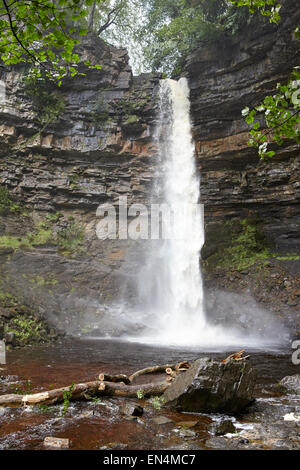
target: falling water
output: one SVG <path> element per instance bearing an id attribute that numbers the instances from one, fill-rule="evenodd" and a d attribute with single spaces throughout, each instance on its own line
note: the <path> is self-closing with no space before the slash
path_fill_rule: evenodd
<path id="1" fill-rule="evenodd" d="M 160 236 L 152 237 L 134 245 L 129 262 L 133 262 L 134 276 L 130 276 L 126 273 L 130 287 L 130 294 L 122 296 L 120 304 L 110 307 L 99 323 L 99 328 L 106 333 L 105 338 L 121 337 L 126 340 L 167 346 L 176 345 L 208 349 L 226 349 L 236 347 L 266 347 L 281 343 L 284 331 L 269 313 L 256 308 L 245 309 L 242 295 L 238 301 L 232 295 L 229 302 L 222 292 L 218 299 L 229 312 L 237 310 L 241 311 L 245 317 L 245 323 L 239 325 L 232 314 L 232 321 L 218 325 L 206 315 L 200 264 L 200 254 L 204 241 L 204 224 L 202 207 L 199 203 L 201 186 L 195 163 L 195 149 L 191 131 L 189 89 L 186 78 L 181 78 L 178 82 L 170 79 L 160 81 L 160 109 L 156 134 L 158 149 L 157 172 L 151 198 L 151 209 L 155 204 L 162 208 L 159 223 Z M 151 230 L 153 213 L 151 211 Z"/>
<path id="2" fill-rule="evenodd" d="M 154 341 L 169 344 L 211 344 L 217 342 L 210 337 L 217 333 L 217 329 L 208 326 L 205 316 L 202 279 L 200 265 L 200 251 L 204 243 L 204 224 L 202 207 L 199 203 L 200 195 L 200 181 L 195 164 L 195 149 L 191 132 L 189 90 L 187 80 L 182 77 L 178 82 L 170 79 L 162 81 L 160 87 L 160 107 L 159 120 L 156 133 L 159 151 L 159 172 L 153 196 L 153 202 L 158 200 L 171 210 L 172 218 L 162 217 L 162 226 L 161 231 L 164 235 L 163 240 L 152 240 L 149 255 L 139 279 L 139 301 L 144 311 L 145 335 L 144 340 Z"/>
<path id="3" fill-rule="evenodd" d="M 200 264 L 200 252 L 204 242 L 204 223 L 202 207 L 200 203 L 200 177 L 197 173 L 195 162 L 195 148 L 191 131 L 189 89 L 187 79 L 181 78 L 178 82 L 170 79 L 162 80 L 160 86 L 160 109 L 156 137 L 158 145 L 158 170 L 151 202 L 158 202 L 171 210 L 173 216 L 169 219 L 163 215 L 161 222 L 162 239 L 150 240 L 150 248 L 138 274 L 138 305 L 131 319 L 137 326 L 141 334 L 137 337 L 133 335 L 126 339 L 167 345 L 177 345 L 200 346 L 206 348 L 244 346 L 256 346 L 268 343 L 268 339 L 259 337 L 256 333 L 252 336 L 232 326 L 227 328 L 210 323 L 205 313 L 202 278 Z"/>
<path id="4" fill-rule="evenodd" d="M 178 82 L 170 79 L 161 82 L 160 95 L 161 108 L 158 129 L 158 136 L 162 171 L 163 175 L 161 189 L 156 192 L 176 216 L 171 221 L 162 217 L 162 229 L 168 238 L 163 241 L 159 251 L 160 267 L 156 272 L 156 309 L 159 313 L 162 331 L 168 331 L 173 340 L 184 331 L 190 335 L 194 327 L 201 331 L 205 326 L 205 320 L 202 281 L 199 260 L 200 251 L 204 242 L 204 227 L 201 207 L 199 203 L 200 193 L 200 185 L 199 178 L 196 173 L 193 142 L 191 132 L 189 90 L 186 78 L 182 78 Z"/>

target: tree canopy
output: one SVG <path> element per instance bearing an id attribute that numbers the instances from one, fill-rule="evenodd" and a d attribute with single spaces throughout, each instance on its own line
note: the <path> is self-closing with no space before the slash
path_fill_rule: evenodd
<path id="1" fill-rule="evenodd" d="M 83 5 L 87 7 L 93 4 L 95 0 L 4 0 L 0 0 L 0 58 L 4 66 L 14 65 L 24 61 L 32 64 L 31 74 L 37 77 L 45 76 L 60 83 L 62 78 L 68 75 L 73 76 L 77 74 L 78 55 L 74 51 L 75 46 L 80 42 L 79 37 L 88 33 L 88 29 L 80 26 L 81 20 L 90 13 Z M 96 0 L 98 4 L 103 0 Z"/>
<path id="2" fill-rule="evenodd" d="M 91 32 L 116 45 L 127 47 L 132 54 L 135 71 L 160 71 L 169 75 L 180 74 L 180 67 L 185 57 L 202 40 L 214 40 L 226 32 L 233 35 L 243 29 L 261 14 L 271 22 L 277 24 L 280 20 L 281 5 L 280 0 L 0 0 L 0 51 L 1 67 L 27 62 L 31 64 L 30 73 L 37 78 L 46 77 L 61 84 L 63 77 L 77 75 L 79 58 L 75 48 L 80 42 L 81 37 Z M 252 108 L 247 107 L 241 112 L 250 126 L 250 145 L 256 146 L 261 157 L 272 157 L 276 151 L 267 149 L 270 142 L 282 144 L 285 138 L 292 138 L 299 143 L 300 67 L 295 67 L 287 83 L 277 85 L 277 92 Z M 300 31 L 298 27 L 294 33 L 296 39 L 300 40 Z M 92 65 L 85 61 L 88 67 L 100 68 L 102 64 Z"/>
<path id="3" fill-rule="evenodd" d="M 280 146 L 284 143 L 284 139 L 292 139 L 298 143 L 300 143 L 300 66 L 295 66 L 292 71 L 289 79 L 286 84 L 277 83 L 277 91 L 274 95 L 266 96 L 262 102 L 251 108 L 247 107 L 243 109 L 242 114 L 246 117 L 246 121 L 251 127 L 249 145 L 257 147 L 260 158 L 273 157 L 277 151 L 268 149 L 269 144 L 274 143 Z M 248 6 L 251 13 L 258 11 L 263 15 L 268 17 L 270 22 L 277 24 L 281 19 L 280 15 L 281 5 L 277 0 L 231 0 L 231 2 L 237 6 Z M 294 32 L 295 39 L 300 40 L 300 32 L 298 26 Z"/>

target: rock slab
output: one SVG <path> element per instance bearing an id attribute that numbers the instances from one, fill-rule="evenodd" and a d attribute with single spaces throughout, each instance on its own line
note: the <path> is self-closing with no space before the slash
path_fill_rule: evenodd
<path id="1" fill-rule="evenodd" d="M 244 410 L 253 400 L 253 396 L 256 378 L 256 373 L 249 363 L 244 361 L 230 361 L 226 363 L 222 363 L 208 358 L 202 358 L 195 361 L 192 365 L 190 369 L 178 376 L 164 394 L 165 406 L 181 411 L 190 412 L 198 412 L 211 413 L 220 412 L 232 414 L 237 414 Z"/>

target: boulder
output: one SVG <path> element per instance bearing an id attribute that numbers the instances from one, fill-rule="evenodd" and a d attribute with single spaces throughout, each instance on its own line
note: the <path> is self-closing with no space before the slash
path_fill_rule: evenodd
<path id="1" fill-rule="evenodd" d="M 122 415 L 127 416 L 132 416 L 136 417 L 144 415 L 143 414 L 143 409 L 140 405 L 133 403 L 126 403 L 122 405 L 120 411 Z"/>
<path id="2" fill-rule="evenodd" d="M 219 436 L 227 434 L 232 434 L 236 432 L 236 429 L 233 423 L 230 419 L 225 419 L 213 424 L 211 428 L 213 433 L 217 436 Z"/>
<path id="3" fill-rule="evenodd" d="M 14 346 L 16 345 L 16 337 L 14 332 L 6 332 L 4 338 L 6 343 L 11 345 Z"/>
<path id="4" fill-rule="evenodd" d="M 300 374 L 294 374 L 296 375 L 288 376 L 284 377 L 279 383 L 279 386 L 283 391 L 287 393 L 298 394 L 300 395 Z"/>
<path id="5" fill-rule="evenodd" d="M 46 437 L 45 438 L 43 443 L 44 447 L 51 449 L 69 449 L 70 443 L 69 439 L 64 438 Z"/>
<path id="6" fill-rule="evenodd" d="M 251 367 L 248 362 L 231 360 L 226 363 L 222 363 L 208 358 L 202 358 L 195 361 L 187 371 L 177 376 L 173 382 L 163 395 L 165 406 L 181 411 L 188 412 L 196 412 L 213 413 L 220 412 L 232 414 L 237 414 L 244 410 L 249 404 L 253 402 L 253 395 L 256 377 L 256 372 Z"/>

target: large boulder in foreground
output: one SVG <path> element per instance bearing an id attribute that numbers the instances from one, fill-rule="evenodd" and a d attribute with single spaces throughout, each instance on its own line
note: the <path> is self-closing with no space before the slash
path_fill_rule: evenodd
<path id="1" fill-rule="evenodd" d="M 300 374 L 295 374 L 293 375 L 284 377 L 279 383 L 279 388 L 286 393 L 295 394 L 299 394 L 300 396 Z"/>
<path id="2" fill-rule="evenodd" d="M 191 412 L 202 412 L 206 413 L 221 412 L 232 414 L 236 414 L 244 410 L 253 400 L 253 395 L 256 378 L 256 373 L 246 361 L 239 361 L 231 360 L 226 363 L 217 362 L 209 358 L 202 358 L 195 361 L 187 371 L 177 376 L 174 381 L 164 394 L 165 406 L 173 408 L 180 411 Z"/>

